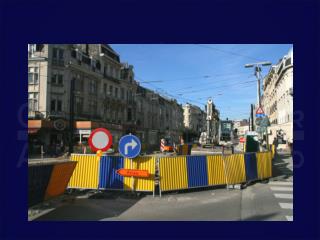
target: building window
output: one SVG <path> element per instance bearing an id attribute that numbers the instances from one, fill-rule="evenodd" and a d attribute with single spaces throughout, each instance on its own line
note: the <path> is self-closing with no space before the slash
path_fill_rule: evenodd
<path id="1" fill-rule="evenodd" d="M 63 76 L 64 75 L 60 74 L 58 76 L 58 83 L 59 85 L 63 85 Z"/>
<path id="2" fill-rule="evenodd" d="M 128 108 L 127 115 L 127 121 L 131 121 L 132 119 L 132 113 L 130 108 Z"/>
<path id="3" fill-rule="evenodd" d="M 39 72 L 38 67 L 29 67 L 28 70 L 28 84 L 38 84 L 39 80 Z"/>
<path id="4" fill-rule="evenodd" d="M 57 112 L 62 112 L 62 104 L 63 106 L 62 100 L 58 99 L 52 99 L 51 102 L 50 106 L 50 110 L 52 113 Z"/>
<path id="5" fill-rule="evenodd" d="M 71 57 L 76 58 L 77 54 L 78 53 L 74 50 L 72 50 L 71 53 Z"/>
<path id="6" fill-rule="evenodd" d="M 110 85 L 109 88 L 109 95 L 112 96 L 113 94 L 113 86 Z"/>
<path id="7" fill-rule="evenodd" d="M 38 111 L 38 93 L 29 93 L 28 96 L 28 110 L 31 111 Z"/>
<path id="8" fill-rule="evenodd" d="M 53 74 L 51 78 L 51 82 L 52 84 L 63 85 L 63 75 L 61 74 Z"/>
<path id="9" fill-rule="evenodd" d="M 121 99 L 123 99 L 124 101 L 125 97 L 124 90 L 125 89 L 121 88 Z"/>
<path id="10" fill-rule="evenodd" d="M 285 64 L 285 66 L 287 66 L 291 65 L 291 58 L 287 58 L 289 59 L 286 59 Z"/>
<path id="11" fill-rule="evenodd" d="M 99 60 L 97 60 L 96 64 L 96 68 L 99 70 L 101 70 L 101 64 Z"/>
<path id="12" fill-rule="evenodd" d="M 56 109 L 56 100 L 51 100 L 50 111 L 53 111 L 53 113 Z"/>
<path id="13" fill-rule="evenodd" d="M 97 114 L 97 101 L 95 100 L 90 100 L 89 103 L 89 108 L 91 111 L 92 116 L 96 116 Z"/>
<path id="14" fill-rule="evenodd" d="M 44 44 L 28 44 L 28 47 L 29 57 L 32 57 L 34 52 L 41 52 L 43 49 L 44 48 Z"/>
<path id="15" fill-rule="evenodd" d="M 110 65 L 106 64 L 104 70 L 105 75 L 108 76 L 109 74 L 109 66 Z"/>
<path id="16" fill-rule="evenodd" d="M 58 57 L 57 58 L 58 54 L 58 49 L 57 48 L 53 48 L 53 57 L 52 55 L 53 59 L 57 59 Z"/>
<path id="17" fill-rule="evenodd" d="M 97 94 L 97 81 L 93 80 L 91 80 L 90 83 L 89 88 L 89 92 L 93 94 Z"/>
<path id="18" fill-rule="evenodd" d="M 75 81 L 75 91 L 80 91 L 80 92 L 84 90 L 84 79 L 79 75 L 76 77 L 74 77 Z"/>
<path id="19" fill-rule="evenodd" d="M 118 98 L 118 88 L 115 88 L 115 98 Z"/>
<path id="20" fill-rule="evenodd" d="M 64 50 L 63 49 L 59 49 L 58 53 L 59 51 L 59 58 L 61 61 L 64 57 Z"/>
<path id="21" fill-rule="evenodd" d="M 112 75 L 112 77 L 116 78 L 116 70 L 117 69 L 113 68 Z"/>
<path id="22" fill-rule="evenodd" d="M 105 82 L 104 87 L 104 93 L 106 97 L 107 95 L 107 90 L 108 92 L 107 88 L 107 84 Z"/>
<path id="23" fill-rule="evenodd" d="M 95 71 L 96 67 L 96 60 L 92 59 L 91 60 L 91 66 L 93 71 Z"/>
<path id="24" fill-rule="evenodd" d="M 62 101 L 61 100 L 57 100 L 57 111 L 60 112 L 62 111 Z"/>
<path id="25" fill-rule="evenodd" d="M 77 114 L 81 114 L 83 111 L 83 98 L 79 97 L 76 97 L 75 100 L 75 113 Z"/>
<path id="26" fill-rule="evenodd" d="M 111 76 L 112 74 L 113 69 L 112 66 L 108 66 L 107 64 L 107 70 L 108 76 Z"/>
<path id="27" fill-rule="evenodd" d="M 52 64 L 57 64 L 55 65 L 63 66 L 64 64 L 64 50 L 62 49 L 57 48 L 53 48 L 52 53 Z"/>
<path id="28" fill-rule="evenodd" d="M 28 48 L 29 56 L 32 56 L 33 52 L 35 52 L 36 46 L 36 44 L 28 44 Z"/>
<path id="29" fill-rule="evenodd" d="M 57 48 L 53 48 L 53 53 L 52 58 L 54 59 L 58 59 L 63 60 L 64 56 L 64 50 L 62 49 Z"/>

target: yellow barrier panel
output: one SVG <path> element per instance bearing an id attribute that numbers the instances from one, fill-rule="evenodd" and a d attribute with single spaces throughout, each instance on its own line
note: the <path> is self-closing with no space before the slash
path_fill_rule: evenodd
<path id="1" fill-rule="evenodd" d="M 275 146 L 273 143 L 271 146 L 272 156 L 273 159 L 275 155 Z"/>
<path id="2" fill-rule="evenodd" d="M 260 179 L 264 179 L 272 177 L 272 152 L 259 152 L 256 154 L 257 158 L 257 162 L 258 178 Z"/>
<path id="3" fill-rule="evenodd" d="M 225 170 L 227 178 L 227 184 L 235 184 L 242 183 L 246 181 L 245 167 L 244 158 L 244 154 L 232 154 L 234 155 L 230 155 L 224 156 Z"/>
<path id="4" fill-rule="evenodd" d="M 227 184 L 223 160 L 221 155 L 216 155 L 214 156 L 207 156 L 207 161 L 208 181 L 208 185 L 220 185 Z"/>
<path id="5" fill-rule="evenodd" d="M 127 190 L 132 190 L 132 186 L 135 191 L 149 191 L 153 192 L 155 188 L 155 184 L 154 180 L 155 174 L 155 157 L 149 156 L 145 156 L 141 157 L 138 157 L 133 159 L 133 169 L 142 170 L 146 170 L 150 173 L 150 177 L 148 178 L 140 178 L 124 177 L 124 189 Z M 124 168 L 127 169 L 131 169 L 131 160 L 127 158 L 126 157 L 124 164 Z M 134 181 L 134 185 L 133 186 L 132 180 Z"/>
<path id="6" fill-rule="evenodd" d="M 96 189 L 98 188 L 98 184 L 99 164 L 100 158 L 98 157 L 94 154 L 72 154 L 71 157 L 71 161 L 76 161 L 77 165 L 70 180 L 68 188 L 75 188 L 92 189 Z"/>
<path id="7" fill-rule="evenodd" d="M 47 189 L 46 188 L 45 200 L 49 199 L 49 198 L 57 196 L 63 194 L 66 189 L 71 176 L 75 168 L 77 163 L 73 161 L 69 161 L 71 162 L 58 163 L 54 165 L 49 183 Z"/>
<path id="8" fill-rule="evenodd" d="M 161 191 L 166 191 L 182 189 L 187 189 L 188 187 L 187 170 L 186 157 L 184 156 L 179 156 L 177 157 L 162 157 L 159 159 L 160 181 L 160 187 Z"/>

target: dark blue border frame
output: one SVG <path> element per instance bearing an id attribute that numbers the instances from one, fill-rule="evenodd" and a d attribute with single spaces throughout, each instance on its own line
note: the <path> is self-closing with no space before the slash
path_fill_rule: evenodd
<path id="1" fill-rule="evenodd" d="M 319 108 L 316 103 L 319 95 L 319 61 L 317 57 L 319 50 L 319 2 L 315 0 L 241 1 L 221 0 L 204 1 L 182 0 L 152 2 L 154 1 L 121 0 L 112 2 L 96 1 L 63 1 L 53 0 L 39 1 L 6 0 L 1 3 L 0 13 L 1 63 L 2 72 L 1 83 L 2 136 L 0 177 L 3 195 L 0 199 L 0 239 L 11 239 L 64 238 L 68 239 L 103 238 L 165 238 L 228 238 L 235 239 L 246 238 L 315 239 L 320 237 L 319 226 L 319 158 L 316 153 L 319 145 L 319 127 Z M 293 43 L 295 59 L 294 82 L 294 108 L 296 120 L 294 127 L 295 131 L 302 131 L 305 139 L 294 142 L 295 153 L 294 158 L 295 169 L 294 176 L 294 222 L 132 222 L 27 222 L 27 170 L 26 166 L 27 138 L 27 90 L 26 72 L 27 64 L 26 44 L 32 42 L 53 43 L 89 42 L 94 43 L 104 42 L 109 43 Z M 109 19 L 113 21 L 111 25 Z"/>

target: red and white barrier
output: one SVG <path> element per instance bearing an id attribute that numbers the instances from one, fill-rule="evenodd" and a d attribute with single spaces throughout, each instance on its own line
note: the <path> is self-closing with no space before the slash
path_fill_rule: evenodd
<path id="1" fill-rule="evenodd" d="M 165 139 L 161 139 L 160 147 L 160 151 L 163 152 L 164 152 L 165 143 Z"/>

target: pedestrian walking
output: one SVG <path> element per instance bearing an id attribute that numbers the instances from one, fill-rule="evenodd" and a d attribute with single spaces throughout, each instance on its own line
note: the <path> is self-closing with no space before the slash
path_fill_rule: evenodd
<path id="1" fill-rule="evenodd" d="M 277 155 L 277 153 L 278 141 L 276 137 L 275 136 L 273 141 L 274 149 L 275 153 L 274 153 L 276 157 Z"/>

